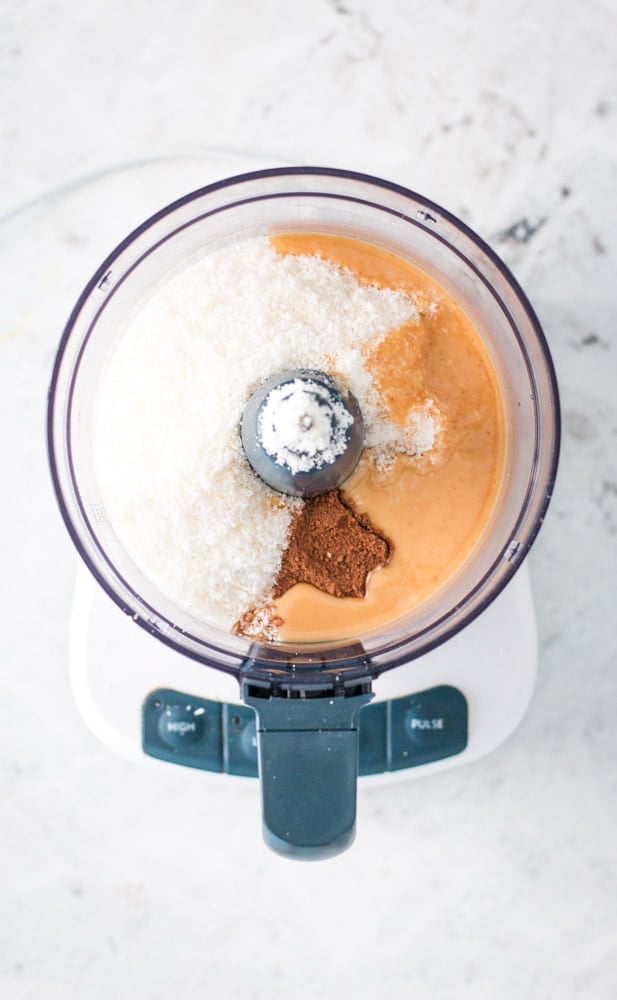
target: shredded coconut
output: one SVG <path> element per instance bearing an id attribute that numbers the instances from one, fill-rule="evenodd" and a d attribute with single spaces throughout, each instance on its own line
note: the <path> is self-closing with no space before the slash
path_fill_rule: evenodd
<path id="1" fill-rule="evenodd" d="M 302 500 L 277 495 L 254 475 L 242 451 L 239 427 L 245 403 L 258 384 L 276 372 L 293 369 L 333 370 L 357 398 L 363 413 L 367 444 L 382 462 L 402 450 L 414 455 L 431 447 L 438 427 L 436 412 L 413 412 L 403 433 L 385 417 L 363 361 L 363 349 L 419 315 L 413 300 L 403 292 L 361 285 L 350 271 L 311 255 L 279 255 L 265 238 L 247 241 L 212 254 L 169 280 L 146 301 L 120 338 L 106 373 L 97 407 L 95 460 L 102 497 L 111 523 L 134 562 L 149 579 L 178 606 L 218 627 L 230 629 L 246 610 L 267 601 L 284 551 L 290 519 Z"/>
<path id="2" fill-rule="evenodd" d="M 379 470 L 389 469 L 398 454 L 406 454 L 412 457 L 417 457 L 434 452 L 442 426 L 438 409 L 432 400 L 427 400 L 424 406 L 411 409 L 407 415 L 405 427 L 383 421 L 381 425 L 378 444 L 374 448 L 374 461 Z"/>

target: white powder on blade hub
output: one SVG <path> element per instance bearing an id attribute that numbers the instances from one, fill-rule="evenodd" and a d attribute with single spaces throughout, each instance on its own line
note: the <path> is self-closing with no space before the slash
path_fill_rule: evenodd
<path id="1" fill-rule="evenodd" d="M 285 465 L 294 473 L 307 472 L 320 466 L 331 464 L 344 452 L 347 442 L 346 432 L 353 422 L 352 414 L 322 386 L 309 379 L 295 380 L 273 388 L 268 395 L 260 412 L 258 431 L 261 442 L 267 453 L 276 459 L 278 464 Z"/>
<path id="2" fill-rule="evenodd" d="M 267 598 L 280 565 L 292 513 L 302 501 L 276 494 L 253 474 L 242 450 L 239 427 L 245 403 L 256 386 L 274 373 L 301 368 L 329 371 L 333 368 L 361 404 L 368 446 L 382 446 L 384 456 L 399 451 L 420 452 L 435 435 L 435 421 L 429 413 L 414 415 L 403 435 L 384 417 L 363 360 L 363 348 L 418 316 L 413 300 L 402 292 L 361 285 L 347 270 L 313 256 L 279 255 L 265 238 L 245 242 L 213 254 L 174 277 L 149 298 L 122 335 L 103 382 L 96 413 L 95 463 L 102 496 L 112 526 L 139 569 L 179 607 L 221 628 L 230 629 L 244 612 Z"/>

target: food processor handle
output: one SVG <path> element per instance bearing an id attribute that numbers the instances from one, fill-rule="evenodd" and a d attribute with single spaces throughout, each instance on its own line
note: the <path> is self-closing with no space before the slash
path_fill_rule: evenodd
<path id="1" fill-rule="evenodd" d="M 321 859 L 338 854 L 351 845 L 355 834 L 356 796 L 359 750 L 358 711 L 373 698 L 370 688 L 354 694 L 329 696 L 285 696 L 268 694 L 245 681 L 242 691 L 243 700 L 257 713 L 257 741 L 264 838 L 268 846 L 279 854 L 298 859 Z"/>

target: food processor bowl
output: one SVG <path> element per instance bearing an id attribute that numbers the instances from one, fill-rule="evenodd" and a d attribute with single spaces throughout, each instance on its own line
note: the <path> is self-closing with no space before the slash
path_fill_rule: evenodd
<path id="1" fill-rule="evenodd" d="M 237 676 L 245 701 L 257 711 L 265 830 L 269 844 L 283 853 L 312 858 L 339 851 L 350 842 L 354 830 L 358 711 L 371 697 L 371 679 L 442 644 L 479 615 L 505 587 L 526 555 L 542 523 L 553 488 L 559 452 L 559 407 L 556 381 L 548 347 L 530 304 L 506 266 L 467 226 L 435 204 L 399 186 L 362 174 L 322 168 L 279 168 L 240 175 L 198 190 L 164 208 L 128 236 L 99 268 L 76 303 L 60 342 L 50 389 L 48 437 L 52 476 L 61 512 L 77 550 L 95 578 L 117 605 L 160 641 L 205 665 Z M 130 319 L 150 295 L 178 272 L 208 254 L 245 239 L 302 231 L 348 236 L 382 247 L 414 263 L 450 293 L 477 327 L 498 375 L 506 417 L 505 473 L 495 508 L 475 548 L 449 582 L 416 610 L 384 627 L 336 641 L 293 644 L 260 642 L 227 633 L 177 607 L 140 572 L 114 530 L 103 503 L 93 459 L 96 401 L 109 360 Z"/>

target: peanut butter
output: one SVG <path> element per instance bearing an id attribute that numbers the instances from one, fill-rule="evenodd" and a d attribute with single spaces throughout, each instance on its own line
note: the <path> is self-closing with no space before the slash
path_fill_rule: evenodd
<path id="1" fill-rule="evenodd" d="M 296 585 L 274 601 L 281 642 L 296 642 L 343 639 L 385 626 L 412 611 L 447 583 L 476 547 L 495 505 L 502 480 L 505 450 L 505 419 L 497 374 L 476 327 L 450 295 L 418 267 L 385 249 L 355 239 L 314 233 L 295 233 L 273 236 L 271 242 L 279 253 L 315 254 L 351 270 L 359 282 L 402 290 L 413 296 L 419 311 L 418 318 L 385 337 L 367 356 L 366 363 L 392 420 L 402 424 L 410 408 L 432 401 L 443 416 L 443 427 L 434 450 L 419 458 L 397 455 L 388 469 L 377 468 L 367 449 L 352 477 L 344 484 L 343 492 L 355 510 L 364 515 L 392 544 L 389 561 L 369 575 L 365 597 L 334 597 L 304 582 Z"/>

